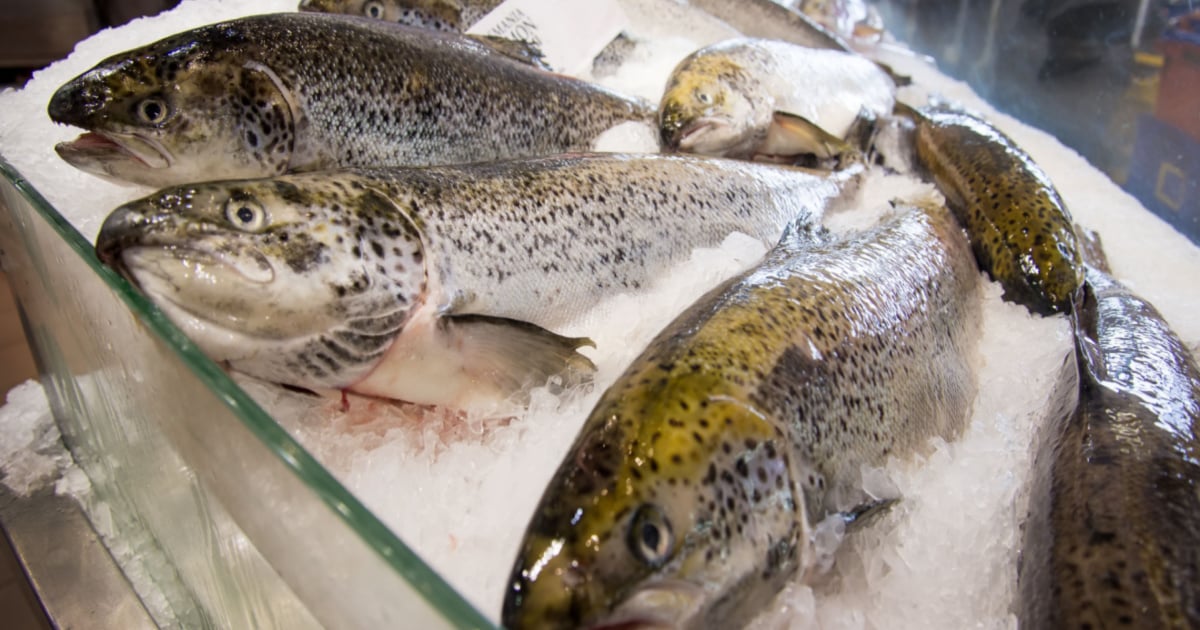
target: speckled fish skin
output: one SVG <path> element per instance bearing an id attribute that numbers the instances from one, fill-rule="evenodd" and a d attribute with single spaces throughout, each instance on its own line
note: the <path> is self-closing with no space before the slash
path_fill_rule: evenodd
<path id="1" fill-rule="evenodd" d="M 579 80 L 544 72 L 513 60 L 465 36 L 345 16 L 314 13 L 287 13 L 254 16 L 194 29 L 108 59 L 60 88 L 48 105 L 51 119 L 95 132 L 56 148 L 66 161 L 91 173 L 155 187 L 223 178 L 258 177 L 329 168 L 455 163 L 590 150 L 597 135 L 629 119 L 652 124 L 653 109 L 645 103 Z"/>
<path id="2" fill-rule="evenodd" d="M 918 165 L 936 184 L 968 232 L 980 267 L 1003 286 L 1005 298 L 1025 306 L 1032 312 L 1045 315 L 1069 311 L 1073 296 L 1082 281 L 1083 269 L 1069 212 L 1047 175 L 1030 156 L 996 128 L 969 113 L 936 109 L 908 110 L 902 112 L 915 119 L 915 149 Z"/>
<path id="3" fill-rule="evenodd" d="M 504 0 L 301 0 L 299 10 L 354 15 L 394 22 L 410 26 L 448 32 L 464 32 L 495 8 Z"/>
<path id="4" fill-rule="evenodd" d="M 1088 267 L 1082 303 L 1075 314 L 1078 369 L 1068 369 L 1057 396 L 1067 401 L 1040 435 L 1020 570 L 1020 627 L 1034 630 L 1056 628 L 1200 628 L 1200 372 L 1194 359 L 1153 307 L 1104 273 Z"/>
<path id="5" fill-rule="evenodd" d="M 420 354 L 431 358 L 420 366 L 428 374 L 435 363 L 457 374 L 455 344 L 428 346 L 430 336 L 443 340 L 452 321 L 465 331 L 468 319 L 477 331 L 482 320 L 534 340 L 549 353 L 534 375 L 553 374 L 550 363 L 573 360 L 580 340 L 560 339 L 553 332 L 609 295 L 639 290 L 660 275 L 664 266 L 684 260 L 696 246 L 715 246 L 734 230 L 773 243 L 789 221 L 816 222 L 827 205 L 848 191 L 845 176 L 832 177 L 762 165 L 676 156 L 592 154 L 455 166 L 288 175 L 273 179 L 206 183 L 172 188 L 117 209 L 103 225 L 96 247 L 101 258 L 133 278 L 210 356 L 262 379 L 316 389 L 344 389 L 427 404 L 443 404 L 468 390 L 435 395 L 433 385 L 417 387 L 406 356 Z M 500 396 L 517 386 L 509 382 L 496 387 Z"/>
<path id="6" fill-rule="evenodd" d="M 825 244 L 785 237 L 760 266 L 709 293 L 667 327 L 598 402 L 544 494 L 527 531 L 507 589 L 502 618 L 507 628 L 644 627 L 731 628 L 762 610 L 787 580 L 806 575 L 813 561 L 808 539 L 818 521 L 868 503 L 861 486 L 861 466 L 882 466 L 887 458 L 923 450 L 932 436 L 956 437 L 968 419 L 976 384 L 968 362 L 978 335 L 981 307 L 979 279 L 965 238 L 945 207 L 902 211 L 868 232 Z"/>
<path id="7" fill-rule="evenodd" d="M 852 48 L 844 39 L 800 12 L 770 0 L 687 0 L 687 4 L 705 11 L 729 24 L 747 36 L 785 41 L 802 46 L 851 52 Z"/>
<path id="8" fill-rule="evenodd" d="M 851 53 L 802 47 L 784 42 L 742 37 L 703 48 L 685 58 L 672 72 L 659 107 L 660 138 L 664 149 L 746 159 L 761 151 L 776 111 L 802 117 L 836 138 L 844 139 L 862 110 L 878 118 L 893 112 L 895 87 L 890 77 L 872 61 Z"/>

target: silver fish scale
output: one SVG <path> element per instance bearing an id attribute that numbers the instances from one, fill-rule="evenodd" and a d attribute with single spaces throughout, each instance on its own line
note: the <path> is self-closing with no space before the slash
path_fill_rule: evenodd
<path id="1" fill-rule="evenodd" d="M 386 187 L 386 194 L 422 228 L 430 275 L 438 276 L 446 308 L 457 314 L 481 314 L 518 319 L 551 329 L 581 314 L 607 295 L 641 289 L 667 265 L 683 260 L 695 247 L 715 246 L 735 230 L 772 244 L 790 221 L 812 225 L 842 190 L 838 181 L 797 170 L 739 162 L 686 157 L 593 155 L 546 158 L 521 162 L 392 171 L 361 171 Z"/>
<path id="2" fill-rule="evenodd" d="M 830 513 L 846 511 L 862 503 L 860 465 L 882 466 L 890 456 L 920 451 L 931 435 L 953 440 L 964 428 L 976 387 L 969 363 L 980 320 L 979 282 L 966 243 L 944 209 L 935 220 L 913 213 L 876 231 L 831 248 L 820 247 L 796 257 L 787 265 L 793 276 L 786 281 L 793 295 L 824 295 L 821 301 L 799 297 L 796 309 L 780 319 L 800 322 L 793 344 L 780 354 L 751 397 L 755 405 L 774 418 L 787 419 L 788 440 L 799 449 L 794 455 L 808 470 L 805 497 L 810 522 L 817 522 Z"/>
<path id="3" fill-rule="evenodd" d="M 193 36 L 202 49 L 208 40 L 227 47 L 207 53 L 238 68 L 251 62 L 263 65 L 280 78 L 297 108 L 297 145 L 290 169 L 305 170 L 337 166 L 366 166 L 463 162 L 588 149 L 596 136 L 625 120 L 648 120 L 651 113 L 644 104 L 590 84 L 541 71 L 513 61 L 463 37 L 344 16 L 302 13 L 256 16 L 196 30 Z"/>

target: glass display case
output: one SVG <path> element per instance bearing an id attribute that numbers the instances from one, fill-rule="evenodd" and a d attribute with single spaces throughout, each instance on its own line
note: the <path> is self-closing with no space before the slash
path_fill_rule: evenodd
<path id="1" fill-rule="evenodd" d="M 140 560 L 163 599 L 147 605 L 159 626 L 189 628 L 271 628 L 490 627 L 490 623 L 457 594 L 285 432 L 130 285 L 98 262 L 91 246 L 6 162 L 0 162 L 0 201 L 4 208 L 0 237 L 3 259 L 55 418 L 72 454 L 91 480 L 97 501 L 106 505 L 121 539 Z"/>

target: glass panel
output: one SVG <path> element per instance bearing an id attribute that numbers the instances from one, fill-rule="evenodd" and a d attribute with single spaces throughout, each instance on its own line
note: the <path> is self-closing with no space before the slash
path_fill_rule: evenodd
<path id="1" fill-rule="evenodd" d="M 489 623 L 374 517 L 125 281 L 98 263 L 91 248 L 6 161 L 0 160 L 0 201 L 7 210 L 0 219 L 0 248 L 63 437 L 95 487 L 97 503 L 89 516 L 95 523 L 104 509 L 111 513 L 111 528 L 130 549 L 114 551 L 138 556 L 154 589 L 138 591 L 159 624 L 166 627 L 345 628 L 414 627 L 490 627 Z"/>
<path id="2" fill-rule="evenodd" d="M 1195 114 L 1200 108 L 1200 11 L 1191 3 L 1140 0 L 1127 2 L 1050 2 L 1046 0 L 937 1 L 883 0 L 877 4 L 890 31 L 916 51 L 933 56 L 943 72 L 964 81 L 999 110 L 1046 131 L 1075 150 L 1137 198 L 1150 210 L 1196 243 L 1200 243 L 1200 117 Z"/>

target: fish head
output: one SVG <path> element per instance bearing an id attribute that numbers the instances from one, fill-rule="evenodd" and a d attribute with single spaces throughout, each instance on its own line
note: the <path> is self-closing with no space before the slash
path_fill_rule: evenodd
<path id="1" fill-rule="evenodd" d="M 161 187 L 192 181 L 277 175 L 287 171 L 295 143 L 296 114 L 280 77 L 245 53 L 255 45 L 242 35 L 215 24 L 109 58 L 57 89 L 47 108 L 53 121 L 82 128 L 87 131 L 75 141 L 60 143 L 54 148 L 63 159 L 86 172 L 114 181 Z"/>
<path id="2" fill-rule="evenodd" d="M 356 15 L 403 24 L 409 26 L 448 32 L 458 32 L 466 29 L 468 25 L 463 23 L 463 4 L 454 0 L 303 0 L 299 7 L 301 11 L 308 11 Z"/>
<path id="3" fill-rule="evenodd" d="M 782 432 L 756 409 L 734 397 L 713 394 L 722 388 L 703 373 L 660 381 L 660 375 L 642 374 L 609 390 L 593 412 L 541 500 L 529 526 L 507 588 L 501 622 L 509 628 L 733 627 L 762 609 L 799 566 L 801 541 L 807 540 L 806 522 Z"/>
<path id="4" fill-rule="evenodd" d="M 659 106 L 659 130 L 664 150 L 737 158 L 749 156 L 765 136 L 773 113 L 772 100 L 767 98 L 757 79 L 739 63 L 716 54 L 706 54 L 702 51 L 682 61 L 673 72 Z"/>
<path id="5" fill-rule="evenodd" d="M 215 182 L 169 188 L 117 208 L 104 222 L 95 247 L 100 259 L 133 282 L 209 356 L 247 374 L 275 382 L 314 388 L 343 388 L 355 382 L 376 365 L 421 300 L 425 282 L 423 250 L 416 226 L 375 190 L 348 174 Z"/>

